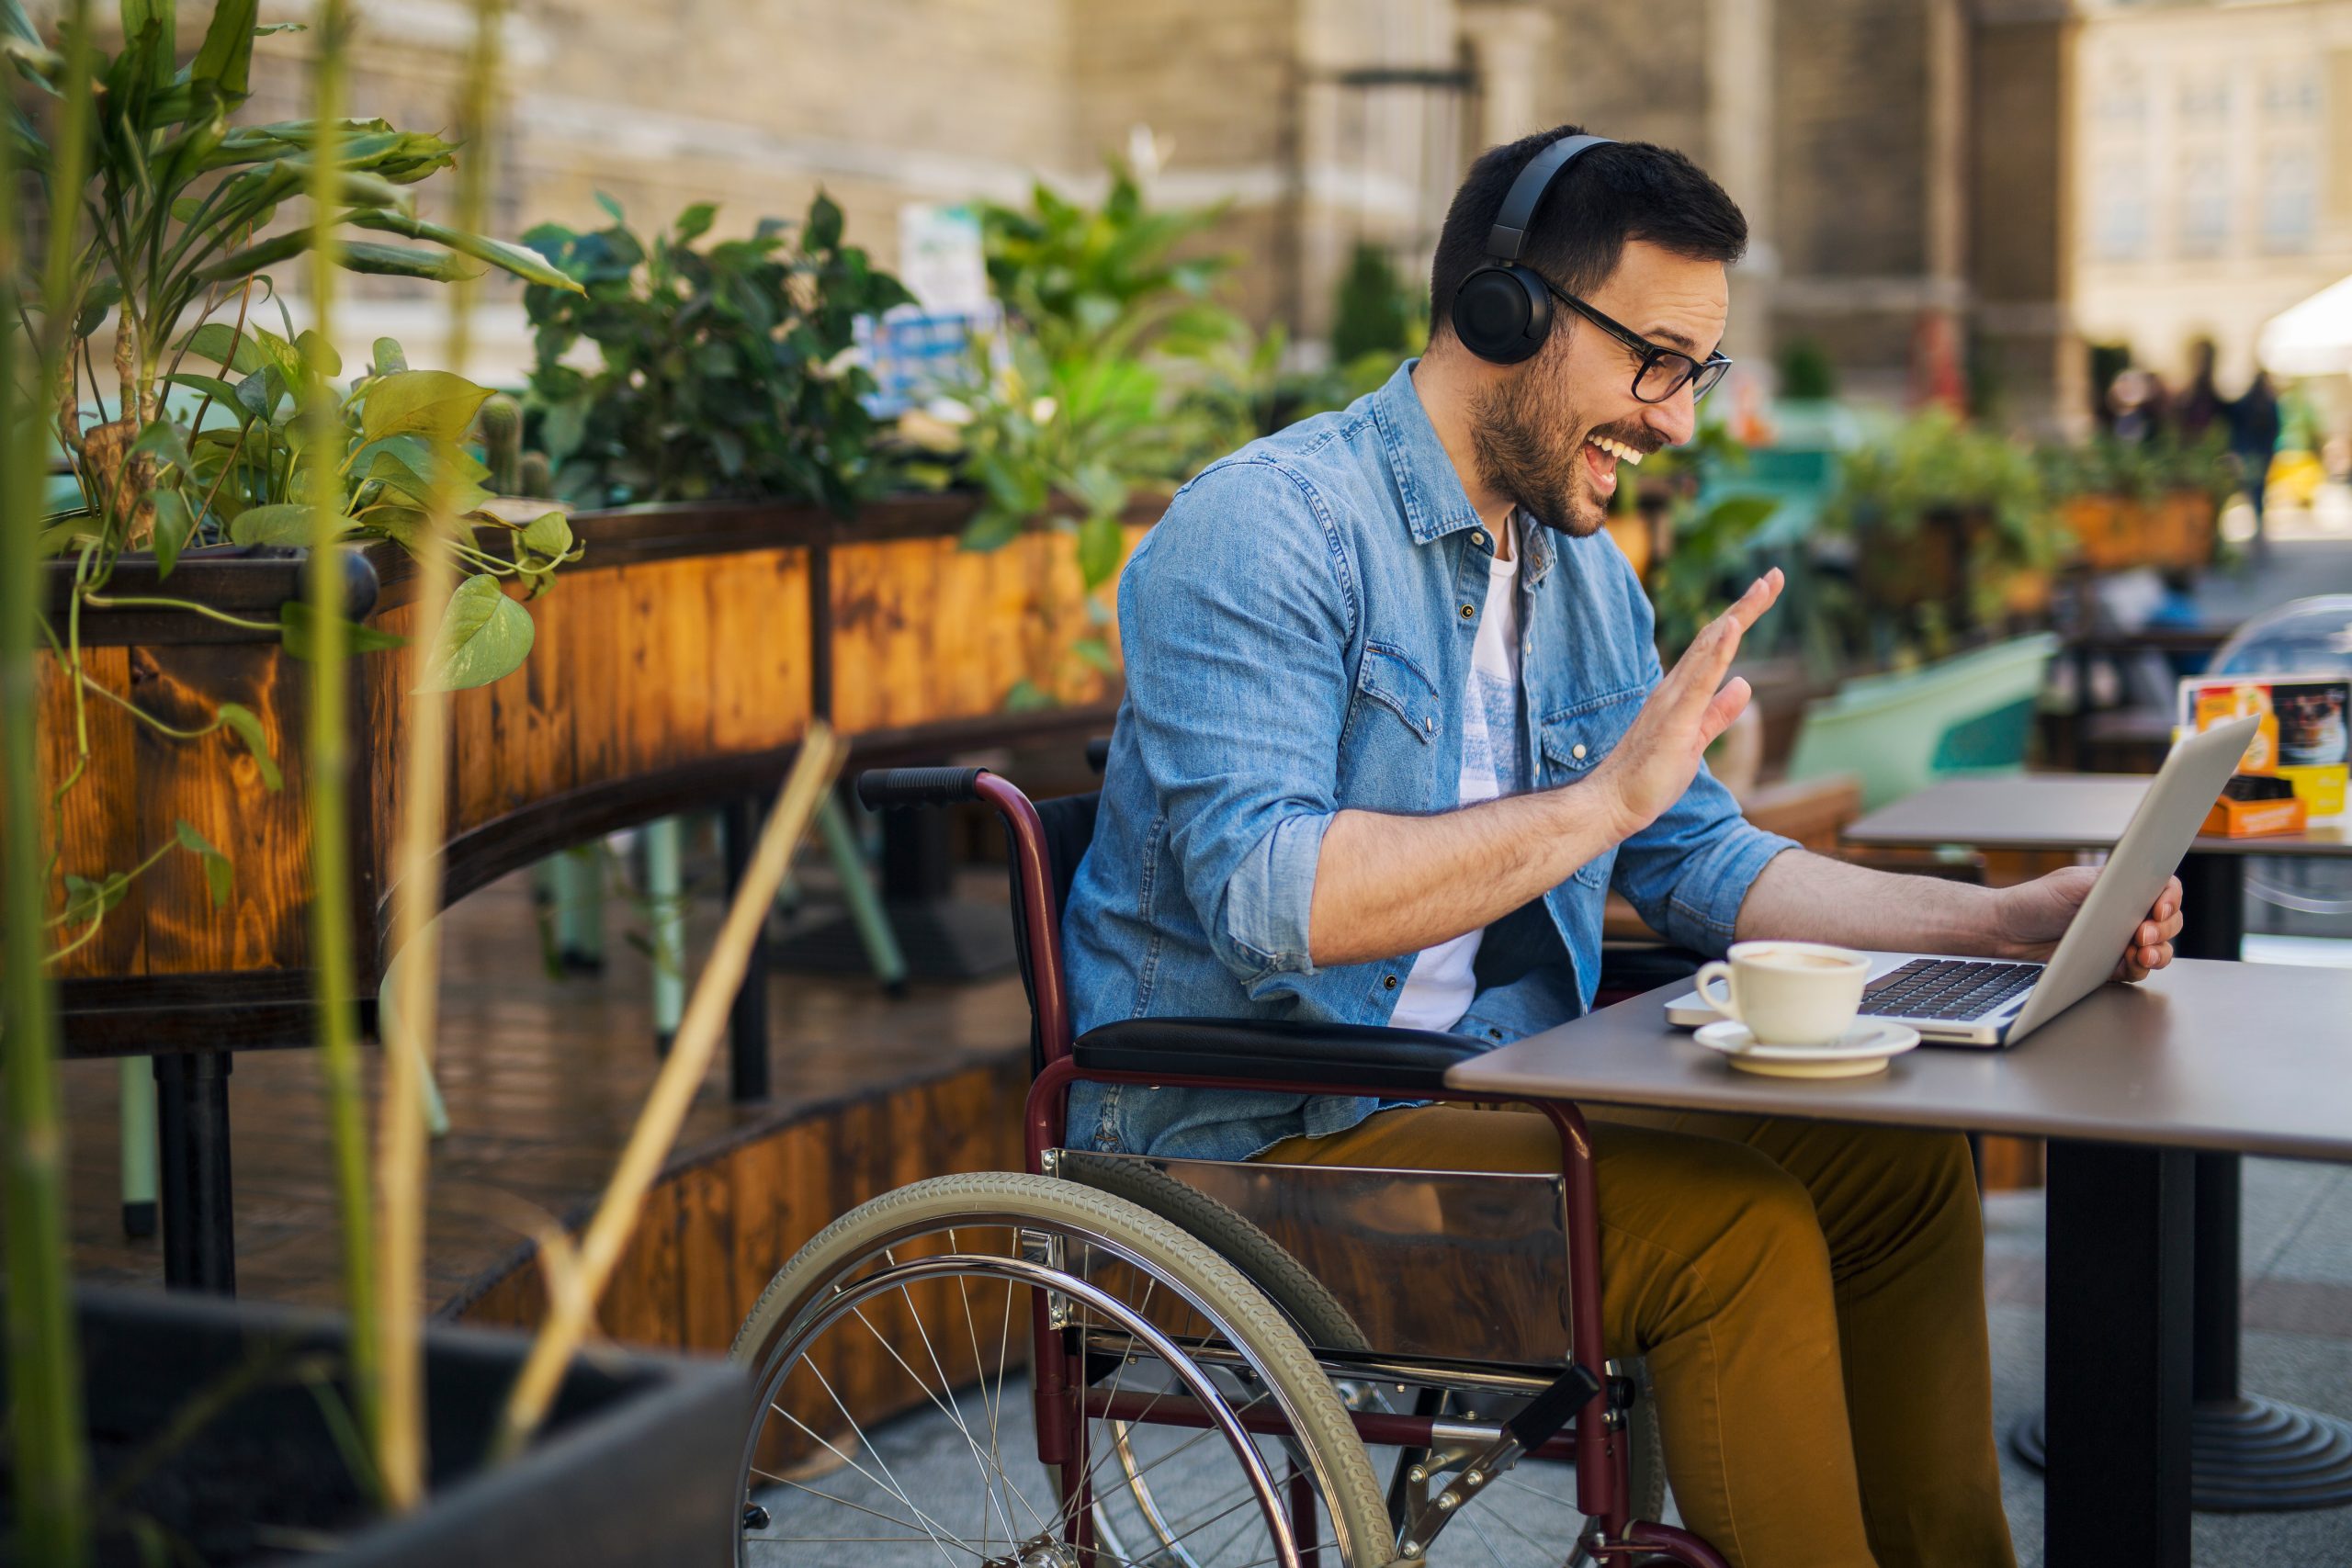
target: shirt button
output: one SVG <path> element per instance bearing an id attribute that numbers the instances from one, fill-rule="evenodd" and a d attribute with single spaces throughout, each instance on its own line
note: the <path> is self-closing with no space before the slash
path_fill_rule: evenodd
<path id="1" fill-rule="evenodd" d="M 1464 604 L 1460 606 L 1460 615 L 1465 621 L 1476 617 L 1476 607 L 1469 604 Z"/>
<path id="2" fill-rule="evenodd" d="M 1429 733 L 1434 733 L 1436 727 L 1434 717 L 1424 717 L 1424 730 Z"/>
<path id="3" fill-rule="evenodd" d="M 1471 537 L 1474 545 L 1482 547 L 1487 546 L 1487 539 L 1483 532 L 1474 531 Z"/>
<path id="4" fill-rule="evenodd" d="M 1392 990 L 1397 987 L 1398 980 L 1396 975 L 1391 974 L 1385 976 L 1383 981 L 1384 988 Z"/>
<path id="5" fill-rule="evenodd" d="M 1588 750 L 1584 744 L 1578 743 L 1572 748 L 1572 758 L 1581 761 L 1586 755 Z"/>

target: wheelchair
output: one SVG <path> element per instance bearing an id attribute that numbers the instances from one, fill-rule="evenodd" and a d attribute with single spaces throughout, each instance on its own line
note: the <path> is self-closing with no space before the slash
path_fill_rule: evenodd
<path id="1" fill-rule="evenodd" d="M 1611 1363 L 1602 1342 L 1594 1177 L 1585 1123 L 1573 1105 L 1532 1100 L 1562 1139 L 1562 1175 L 1494 1175 L 1173 1159 L 1069 1147 L 1063 1109 L 1076 1080 L 1458 1101 L 1442 1075 L 1478 1047 L 1457 1035 L 1374 1027 L 1190 1019 L 1122 1020 L 1072 1038 L 1058 918 L 1094 829 L 1097 794 L 1036 803 L 986 769 L 918 768 L 864 773 L 856 792 L 870 808 L 987 803 L 1008 829 L 1018 955 L 1034 1021 L 1023 1170 L 921 1179 L 844 1213 L 793 1257 L 771 1281 L 732 1347 L 763 1396 L 743 1449 L 739 1565 L 854 1563 L 863 1568 L 1374 1568 L 1378 1565 L 1658 1562 L 1725 1568 L 1703 1540 L 1664 1522 L 1663 1456 L 1637 1362 Z"/>

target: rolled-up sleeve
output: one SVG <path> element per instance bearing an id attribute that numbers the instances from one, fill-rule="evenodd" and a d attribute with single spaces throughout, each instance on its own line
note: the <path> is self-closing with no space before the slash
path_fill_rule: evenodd
<path id="1" fill-rule="evenodd" d="M 1746 820 L 1733 794 L 1702 765 L 1691 784 L 1664 815 L 1623 843 L 1611 876 L 1612 886 L 1631 902 L 1648 926 L 1684 947 L 1718 955 L 1731 943 L 1738 912 L 1750 886 L 1769 862 L 1785 851 L 1801 847 L 1793 840 L 1756 828 Z M 1627 577 L 1641 647 L 1654 649 L 1651 610 L 1628 567 Z M 1647 682 L 1653 688 L 1664 674 L 1654 651 L 1648 654 Z"/>
<path id="2" fill-rule="evenodd" d="M 1309 914 L 1321 842 L 1335 812 L 1338 745 L 1351 694 L 1348 652 L 1356 601 L 1347 560 L 1317 498 L 1292 473 L 1272 463 L 1240 457 L 1211 468 L 1181 491 L 1120 581 L 1119 603 L 1130 722 L 1159 802 L 1165 854 L 1219 957 L 1255 996 L 1284 974 L 1310 975 Z"/>

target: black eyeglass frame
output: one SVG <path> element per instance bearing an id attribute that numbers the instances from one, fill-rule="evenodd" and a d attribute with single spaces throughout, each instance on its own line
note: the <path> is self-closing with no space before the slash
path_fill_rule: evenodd
<path id="1" fill-rule="evenodd" d="M 1639 401 L 1655 405 L 1668 400 L 1687 385 L 1694 385 L 1694 405 L 1718 384 L 1735 361 L 1717 351 L 1702 362 L 1679 350 L 1655 344 L 1544 279 L 1544 288 L 1555 297 L 1641 357 L 1632 385 L 1632 394 Z M 1657 397 L 1645 397 L 1639 391 L 1640 384 L 1653 367 L 1667 360 L 1680 360 L 1688 368 L 1678 375 L 1667 391 Z"/>

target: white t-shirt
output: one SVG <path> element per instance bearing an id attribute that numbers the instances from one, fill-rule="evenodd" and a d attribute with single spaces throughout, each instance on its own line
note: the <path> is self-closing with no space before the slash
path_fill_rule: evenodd
<path id="1" fill-rule="evenodd" d="M 1517 578 L 1525 541 L 1519 536 L 1511 560 L 1493 559 L 1461 713 L 1462 761 L 1457 799 L 1463 807 L 1530 789 L 1532 771 L 1522 724 Z M 1450 1031 L 1469 1009 L 1476 988 L 1473 969 L 1484 931 L 1476 930 L 1419 953 L 1389 1020 L 1393 1027 Z"/>

